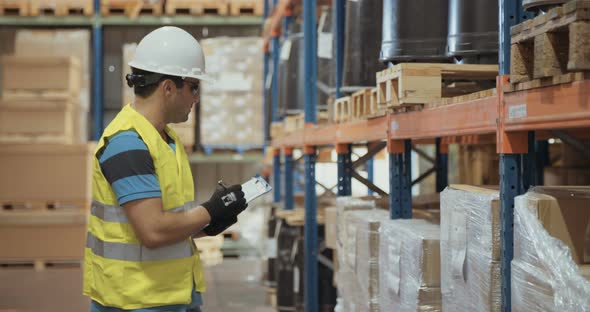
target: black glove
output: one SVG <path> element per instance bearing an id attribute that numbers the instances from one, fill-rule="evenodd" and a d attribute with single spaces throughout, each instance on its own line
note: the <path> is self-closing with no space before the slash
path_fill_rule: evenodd
<path id="1" fill-rule="evenodd" d="M 208 226 L 203 229 L 203 232 L 209 236 L 214 236 L 218 235 L 234 224 L 238 221 L 237 216 L 234 216 L 229 219 L 223 219 L 216 222 L 211 222 Z"/>
<path id="2" fill-rule="evenodd" d="M 241 185 L 233 185 L 226 188 L 219 185 L 216 190 L 209 200 L 203 203 L 202 205 L 208 212 L 211 218 L 210 223 L 216 224 L 221 220 L 228 220 L 237 215 L 247 208 L 246 200 L 244 197 L 244 193 L 241 189 Z"/>

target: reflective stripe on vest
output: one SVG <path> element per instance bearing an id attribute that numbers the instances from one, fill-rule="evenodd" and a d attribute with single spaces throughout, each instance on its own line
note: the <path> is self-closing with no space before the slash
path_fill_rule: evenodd
<path id="1" fill-rule="evenodd" d="M 129 244 L 103 241 L 94 236 L 94 235 L 88 231 L 86 247 L 91 249 L 94 254 L 102 257 L 111 259 L 137 262 L 150 261 L 170 260 L 190 257 L 193 255 L 191 243 L 187 240 L 171 245 L 155 249 L 150 249 L 142 245 L 136 244 Z"/>
<path id="2" fill-rule="evenodd" d="M 109 222 L 125 223 L 129 223 L 126 215 L 122 207 L 120 206 L 105 205 L 93 199 L 91 206 L 91 214 L 96 217 L 104 221 Z M 196 207 L 197 206 L 195 202 L 187 202 L 182 206 L 167 210 L 167 212 L 173 212 L 178 213 L 187 211 Z"/>

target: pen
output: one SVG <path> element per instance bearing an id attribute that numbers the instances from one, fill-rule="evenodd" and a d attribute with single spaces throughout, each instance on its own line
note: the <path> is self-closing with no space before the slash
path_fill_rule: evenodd
<path id="1" fill-rule="evenodd" d="M 225 190 L 227 190 L 227 186 L 224 184 L 223 180 L 219 180 L 218 183 L 219 187 L 220 186 Z"/>

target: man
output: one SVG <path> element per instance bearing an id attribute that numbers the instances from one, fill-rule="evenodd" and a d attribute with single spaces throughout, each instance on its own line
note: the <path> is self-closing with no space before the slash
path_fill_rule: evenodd
<path id="1" fill-rule="evenodd" d="M 167 124 L 186 121 L 193 106 L 199 103 L 200 80 L 207 80 L 203 51 L 198 42 L 188 33 L 177 27 L 162 27 L 148 34 L 138 45 L 134 59 L 129 64 L 133 72 L 127 76 L 128 85 L 134 87 L 136 102 L 127 104 L 105 130 L 95 153 L 93 172 L 93 200 L 89 222 L 84 267 L 84 294 L 92 298 L 91 312 L 147 311 L 156 312 L 173 312 L 200 311 L 201 293 L 205 291 L 205 282 L 197 250 L 191 238 L 206 235 L 217 235 L 237 221 L 237 215 L 248 206 L 239 185 L 218 188 L 208 201 L 199 205 L 194 202 L 194 184 L 187 156 L 177 135 Z"/>

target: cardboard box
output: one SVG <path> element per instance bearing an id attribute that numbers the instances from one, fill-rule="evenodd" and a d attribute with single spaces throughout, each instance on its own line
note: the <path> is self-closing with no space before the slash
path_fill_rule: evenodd
<path id="1" fill-rule="evenodd" d="M 93 155 L 96 148 L 96 143 L 92 143 L 68 145 L 48 144 L 10 144 L 0 145 L 0 197 L 0 201 L 89 201 L 92 197 L 92 177 Z"/>
<path id="2" fill-rule="evenodd" d="M 576 188 L 560 187 L 536 187 L 537 192 L 527 194 L 527 206 L 539 219 L 543 226 L 551 236 L 558 239 L 568 246 L 572 254 L 574 261 L 579 264 L 590 263 L 590 240 L 586 240 L 587 230 L 590 224 L 590 208 L 589 203 L 590 191 L 590 187 L 580 187 Z M 576 193 L 578 196 L 571 195 Z"/>
<path id="3" fill-rule="evenodd" d="M 79 141 L 82 122 L 76 108 L 69 99 L 45 100 L 39 100 L 31 97 L 29 100 L 9 101 L 0 101 L 0 142 L 9 143 L 13 143 L 17 142 L 24 143 L 44 142 L 69 144 Z M 74 129 L 76 125 L 78 129 Z"/>
<path id="4" fill-rule="evenodd" d="M 41 212 L 5 211 L 0 212 L 0 260 L 4 261 L 61 260 L 82 260 L 83 258 L 86 236 L 86 224 L 88 216 L 88 210 L 77 210 L 63 209 L 59 210 Z"/>
<path id="5" fill-rule="evenodd" d="M 40 91 L 47 90 L 60 91 L 77 96 L 79 96 L 81 87 L 80 82 L 80 65 L 79 60 L 73 57 L 27 56 L 3 56 L 2 61 L 3 78 L 2 85 L 3 91 Z M 10 80 L 5 78 L 10 76 Z"/>
<path id="6" fill-rule="evenodd" d="M 91 65 L 89 61 L 91 44 L 89 30 L 39 30 L 21 29 L 16 32 L 14 48 L 14 54 L 18 56 L 31 56 L 35 57 L 46 56 L 55 56 L 74 57 L 78 59 L 80 63 L 80 80 L 79 105 L 83 111 L 88 111 L 90 106 L 90 81 Z"/>
<path id="7" fill-rule="evenodd" d="M 441 286 L 443 297 L 443 305 L 445 310 L 458 311 L 466 310 L 475 311 L 500 311 L 501 307 L 500 296 L 500 272 L 499 268 L 500 250 L 500 215 L 499 192 L 491 189 L 461 185 L 452 185 L 441 194 Z"/>
<path id="8" fill-rule="evenodd" d="M 590 169 L 582 168 L 549 167 L 544 168 L 544 185 L 549 186 L 573 186 L 590 185 Z"/>
<path id="9" fill-rule="evenodd" d="M 389 219 L 389 213 L 384 210 L 375 210 L 365 211 L 352 211 L 347 214 L 347 222 L 353 229 L 355 236 L 353 250 L 348 250 L 348 255 L 354 255 L 354 259 L 352 265 L 361 290 L 363 297 L 370 301 L 370 311 L 378 311 L 379 287 L 379 230 L 381 222 Z"/>
<path id="10" fill-rule="evenodd" d="M 337 247 L 337 207 L 329 207 L 325 209 L 325 240 L 327 248 L 336 249 Z"/>

